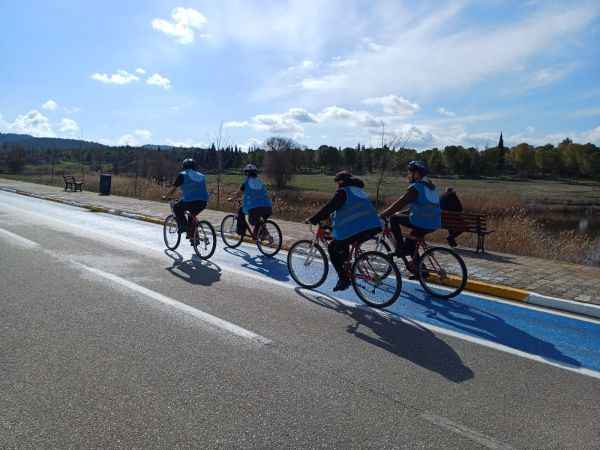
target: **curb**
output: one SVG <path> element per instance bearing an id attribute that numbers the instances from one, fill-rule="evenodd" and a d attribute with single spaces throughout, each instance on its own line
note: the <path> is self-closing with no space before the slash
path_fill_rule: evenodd
<path id="1" fill-rule="evenodd" d="M 508 286 L 494 284 L 476 280 L 468 280 L 465 291 L 497 297 L 502 299 L 536 306 L 600 319 L 600 306 L 547 296 L 521 289 Z M 161 218 L 120 210 L 107 208 L 102 206 L 46 196 L 3 186 L 0 186 L 0 190 L 21 195 L 87 209 L 92 212 L 109 214 L 161 225 L 165 222 Z M 283 241 L 281 249 L 288 251 L 290 246 Z M 244 242 L 255 242 L 248 237 L 244 237 Z"/>

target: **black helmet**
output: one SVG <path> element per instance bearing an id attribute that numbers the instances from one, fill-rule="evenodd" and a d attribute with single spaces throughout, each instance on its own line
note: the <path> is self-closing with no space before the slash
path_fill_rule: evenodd
<path id="1" fill-rule="evenodd" d="M 428 172 L 428 168 L 424 162 L 419 160 L 415 160 L 408 163 L 408 170 L 412 172 L 419 172 L 422 176 L 426 176 Z"/>
<path id="2" fill-rule="evenodd" d="M 194 170 L 196 169 L 196 165 L 195 161 L 191 158 L 186 158 L 182 163 L 183 170 L 187 170 L 190 169 Z"/>
<path id="3" fill-rule="evenodd" d="M 337 182 L 347 182 L 352 178 L 352 174 L 348 171 L 344 170 L 339 172 L 335 175 L 334 181 Z"/>
<path id="4" fill-rule="evenodd" d="M 257 174 L 258 172 L 258 171 L 257 167 L 253 164 L 247 164 L 244 168 L 244 172 L 246 175 L 253 174 Z"/>

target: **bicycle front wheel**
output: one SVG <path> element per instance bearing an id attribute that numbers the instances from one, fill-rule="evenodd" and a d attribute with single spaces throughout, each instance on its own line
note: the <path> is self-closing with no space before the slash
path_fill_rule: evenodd
<path id="1" fill-rule="evenodd" d="M 220 232 L 222 240 L 226 247 L 231 248 L 235 248 L 241 245 L 243 239 L 243 235 L 238 234 L 237 231 L 238 220 L 237 215 L 230 214 L 224 217 L 221 224 Z"/>
<path id="2" fill-rule="evenodd" d="M 163 230 L 163 234 L 164 242 L 166 246 L 169 250 L 176 250 L 179 245 L 181 239 L 181 235 L 178 231 L 178 225 L 176 219 L 174 215 L 170 215 L 164 220 Z"/>
<path id="3" fill-rule="evenodd" d="M 195 234 L 192 241 L 192 245 L 197 256 L 204 260 L 208 260 L 214 253 L 216 249 L 216 233 L 213 226 L 207 221 L 199 221 L 196 227 Z"/>
<path id="4" fill-rule="evenodd" d="M 466 285 L 468 276 L 466 266 L 463 260 L 457 253 L 450 249 L 443 247 L 431 247 L 424 251 L 420 257 L 417 266 L 417 272 L 419 281 L 424 290 L 429 294 L 438 298 L 447 299 L 457 296 L 462 292 Z"/>
<path id="5" fill-rule="evenodd" d="M 312 289 L 322 285 L 327 278 L 329 268 L 327 256 L 321 246 L 308 240 L 301 240 L 293 244 L 288 253 L 287 262 L 289 273 L 296 283 L 302 287 Z"/>
<path id="6" fill-rule="evenodd" d="M 400 273 L 395 263 L 386 255 L 382 253 L 374 251 L 369 251 L 362 254 L 356 258 L 352 267 L 351 276 L 352 285 L 356 293 L 364 303 L 375 308 L 382 308 L 392 305 L 398 298 L 401 291 L 402 282 Z"/>
<path id="7" fill-rule="evenodd" d="M 282 234 L 278 225 L 274 222 L 270 220 L 267 220 L 261 224 L 257 231 L 257 238 L 256 242 L 259 250 L 263 255 L 271 257 L 275 256 L 280 250 L 282 246 Z"/>

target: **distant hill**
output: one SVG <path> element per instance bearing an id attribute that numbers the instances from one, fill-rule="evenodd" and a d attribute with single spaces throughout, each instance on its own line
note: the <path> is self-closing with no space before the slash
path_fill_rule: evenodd
<path id="1" fill-rule="evenodd" d="M 93 148 L 105 148 L 106 146 L 102 144 L 82 140 L 44 137 L 35 137 L 30 135 L 9 133 L 6 134 L 0 133 L 0 145 L 4 143 L 11 144 L 22 144 L 25 148 L 42 149 L 51 149 L 55 148 L 66 149 L 76 149 L 84 147 L 88 149 Z"/>

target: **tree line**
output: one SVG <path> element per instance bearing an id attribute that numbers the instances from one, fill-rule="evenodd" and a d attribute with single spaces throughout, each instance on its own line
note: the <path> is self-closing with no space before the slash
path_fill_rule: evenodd
<path id="1" fill-rule="evenodd" d="M 17 143 L 4 143 L 0 145 L 0 171 L 11 173 L 36 172 L 73 172 L 80 169 L 87 171 L 110 171 L 114 174 L 132 175 L 170 180 L 179 169 L 180 161 L 187 157 L 193 157 L 201 169 L 208 173 L 238 172 L 246 163 L 252 163 L 263 169 L 280 187 L 285 185 L 294 174 L 311 173 L 332 174 L 344 168 L 360 175 L 375 173 L 397 174 L 404 172 L 409 161 L 416 159 L 426 160 L 433 175 L 455 175 L 464 177 L 505 176 L 552 178 L 559 177 L 600 179 L 600 148 L 592 144 L 578 144 L 567 138 L 558 145 L 532 146 L 524 142 L 509 149 L 501 145 L 483 150 L 458 146 L 447 146 L 442 149 L 434 148 L 419 152 L 415 149 L 390 147 L 368 148 L 360 144 L 355 147 L 342 148 L 326 145 L 314 149 L 302 147 L 289 138 L 272 137 L 263 144 L 244 151 L 234 145 L 219 149 L 214 145 L 208 148 L 118 147 L 86 148 L 36 148 Z"/>

